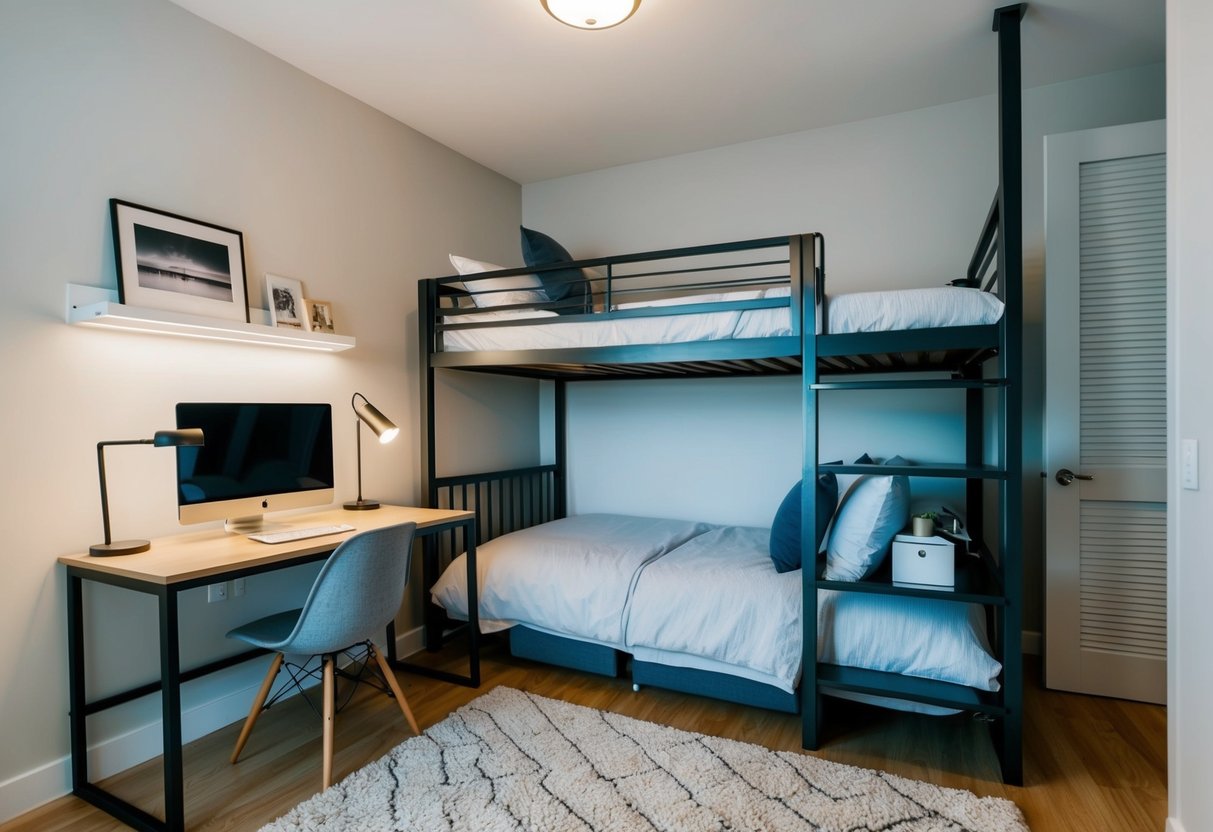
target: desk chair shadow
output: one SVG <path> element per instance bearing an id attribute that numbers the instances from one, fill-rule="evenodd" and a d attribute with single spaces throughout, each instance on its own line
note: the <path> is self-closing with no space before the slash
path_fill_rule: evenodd
<path id="1" fill-rule="evenodd" d="M 382 637 L 400 606 L 410 572 L 415 523 L 406 523 L 358 534 L 344 541 L 328 558 L 317 577 L 302 608 L 267 616 L 233 630 L 226 636 L 276 652 L 238 739 L 230 761 L 235 765 L 284 663 L 284 655 L 322 658 L 323 698 L 323 788 L 332 784 L 333 735 L 336 706 L 335 674 L 342 673 L 336 666 L 337 656 L 364 646 L 367 666 L 373 658 L 414 734 L 421 733 L 384 653 L 377 648 L 372 639 Z M 300 688 L 300 680 L 315 676 L 315 672 L 287 663 L 291 683 Z M 273 699 L 290 688 L 288 683 Z"/>

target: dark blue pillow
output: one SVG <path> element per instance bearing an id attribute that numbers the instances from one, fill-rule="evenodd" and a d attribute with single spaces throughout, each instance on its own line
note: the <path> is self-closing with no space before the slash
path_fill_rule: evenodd
<path id="1" fill-rule="evenodd" d="M 555 310 L 561 314 L 580 314 L 591 311 L 590 302 L 590 288 L 582 270 L 574 268 L 541 271 L 536 273 L 542 283 L 549 300 L 565 304 Z M 525 265 L 534 267 L 564 262 L 570 262 L 574 259 L 564 247 L 547 235 L 521 226 L 521 246 Z"/>
<path id="2" fill-rule="evenodd" d="M 795 484 L 785 497 L 777 511 L 771 529 L 769 552 L 777 572 L 782 573 L 801 568 L 801 481 Z M 832 473 L 818 474 L 816 489 L 816 532 L 813 553 L 818 551 L 836 507 L 838 495 L 837 477 Z"/>

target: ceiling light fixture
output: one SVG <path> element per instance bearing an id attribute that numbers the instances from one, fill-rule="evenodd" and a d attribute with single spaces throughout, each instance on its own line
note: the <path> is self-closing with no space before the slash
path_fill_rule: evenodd
<path id="1" fill-rule="evenodd" d="M 599 30 L 613 27 L 625 21 L 633 15 L 640 5 L 640 0 L 540 0 L 541 4 L 550 15 L 562 23 L 580 29 Z"/>

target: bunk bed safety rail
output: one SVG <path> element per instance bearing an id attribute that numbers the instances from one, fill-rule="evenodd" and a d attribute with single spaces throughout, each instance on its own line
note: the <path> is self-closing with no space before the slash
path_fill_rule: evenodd
<path id="1" fill-rule="evenodd" d="M 484 473 L 434 478 L 431 486 L 430 505 L 436 508 L 473 511 L 476 517 L 476 544 L 480 545 L 510 532 L 558 519 L 557 465 L 544 465 Z M 443 563 L 466 550 L 463 528 L 445 533 L 440 544 L 440 556 Z"/>
<path id="2" fill-rule="evenodd" d="M 799 277 L 790 266 L 790 249 L 798 243 L 796 235 L 670 249 L 431 279 L 433 290 L 429 295 L 433 325 L 430 353 L 443 352 L 443 331 L 483 327 L 522 326 L 536 323 L 535 317 L 544 316 L 544 323 L 559 323 L 787 307 L 800 293 Z M 580 269 L 588 285 L 587 300 L 546 301 L 541 294 L 502 287 L 498 280 Z M 771 296 L 770 289 L 787 289 Z"/>
<path id="3" fill-rule="evenodd" d="M 992 204 L 981 230 L 978 241 L 968 266 L 965 278 L 953 281 L 953 285 L 962 285 L 981 289 L 987 292 L 994 292 L 1001 300 L 1006 301 L 1005 287 L 1000 279 L 997 266 L 999 248 L 1000 210 L 1001 194 L 996 191 Z"/>

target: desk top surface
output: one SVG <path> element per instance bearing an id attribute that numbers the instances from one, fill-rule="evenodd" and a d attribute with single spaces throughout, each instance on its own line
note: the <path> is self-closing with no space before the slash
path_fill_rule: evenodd
<path id="1" fill-rule="evenodd" d="M 150 550 L 130 555 L 95 557 L 85 553 L 60 556 L 58 562 L 89 572 L 122 576 L 147 583 L 167 585 L 210 576 L 217 576 L 239 570 L 295 560 L 330 551 L 343 540 L 359 532 L 407 522 L 416 522 L 419 529 L 474 518 L 473 512 L 466 511 L 416 508 L 383 505 L 378 510 L 350 511 L 339 508 L 314 513 L 287 516 L 278 521 L 284 529 L 344 524 L 355 526 L 355 531 L 276 544 L 266 544 L 251 540 L 243 534 L 228 533 L 219 528 L 152 539 Z"/>

